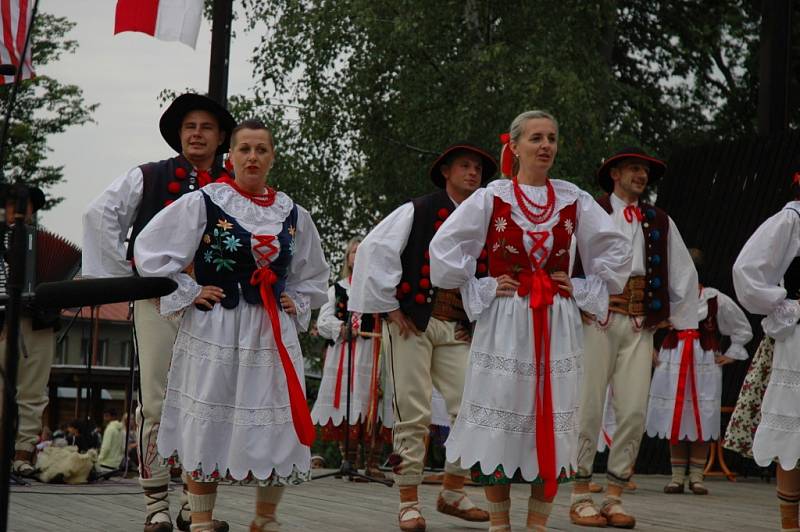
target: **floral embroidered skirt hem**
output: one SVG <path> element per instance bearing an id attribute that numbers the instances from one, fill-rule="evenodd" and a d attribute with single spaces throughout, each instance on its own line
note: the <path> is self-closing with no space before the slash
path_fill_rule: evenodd
<path id="1" fill-rule="evenodd" d="M 488 486 L 518 484 L 529 484 L 536 485 L 543 484 L 543 480 L 537 476 L 534 480 L 530 481 L 524 479 L 520 469 L 518 468 L 511 477 L 507 476 L 502 465 L 499 465 L 493 473 L 487 475 L 483 473 L 479 462 L 470 469 L 471 480 L 483 486 Z M 562 468 L 557 479 L 558 484 L 570 482 L 574 479 L 575 471 L 571 469 L 568 474 L 566 469 Z"/>

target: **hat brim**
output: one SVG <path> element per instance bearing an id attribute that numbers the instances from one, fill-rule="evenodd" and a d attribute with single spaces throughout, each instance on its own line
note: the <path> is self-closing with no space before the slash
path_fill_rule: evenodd
<path id="1" fill-rule="evenodd" d="M 197 110 L 207 111 L 217 118 L 221 130 L 225 131 L 225 138 L 216 151 L 217 155 L 227 152 L 229 148 L 231 132 L 235 128 L 236 123 L 231 114 L 220 104 L 208 97 L 199 94 L 187 93 L 177 97 L 164 112 L 159 123 L 160 132 L 168 145 L 178 153 L 182 153 L 182 147 L 180 137 L 180 131 L 184 117 L 187 113 Z"/>
<path id="2" fill-rule="evenodd" d="M 646 155 L 635 153 L 621 153 L 608 158 L 603 163 L 597 172 L 597 177 L 598 183 L 604 191 L 609 193 L 613 192 L 614 186 L 613 180 L 610 175 L 610 169 L 623 160 L 628 159 L 636 159 L 648 162 L 651 166 L 648 175 L 648 184 L 656 183 L 665 174 L 666 164 L 660 160 Z"/>
<path id="3" fill-rule="evenodd" d="M 457 144 L 447 148 L 432 164 L 429 171 L 429 175 L 433 183 L 439 188 L 445 188 L 445 178 L 441 171 L 441 166 L 447 157 L 455 151 L 464 151 L 476 154 L 482 159 L 482 167 L 481 186 L 485 186 L 498 170 L 498 164 L 494 158 L 487 152 L 475 146 L 468 144 Z"/>
<path id="4" fill-rule="evenodd" d="M 33 208 L 33 212 L 40 210 L 45 205 L 46 201 L 44 192 L 39 188 L 35 186 L 30 186 L 28 189 L 28 196 Z M 4 204 L 9 200 L 15 198 L 14 187 L 15 185 L 7 183 L 2 183 L 0 186 L 0 201 Z"/>

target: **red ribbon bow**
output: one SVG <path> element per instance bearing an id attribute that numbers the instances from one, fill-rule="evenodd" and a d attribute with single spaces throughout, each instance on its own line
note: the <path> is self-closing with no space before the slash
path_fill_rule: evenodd
<path id="1" fill-rule="evenodd" d="M 557 489 L 555 438 L 553 415 L 553 406 L 550 376 L 550 333 L 548 321 L 548 311 L 558 290 L 557 286 L 543 269 L 539 268 L 535 271 L 521 271 L 518 277 L 520 283 L 517 293 L 522 297 L 529 295 L 529 305 L 531 309 L 533 324 L 534 353 L 536 368 L 536 443 L 539 474 L 544 483 L 545 497 L 555 497 Z"/>
<path id="2" fill-rule="evenodd" d="M 201 188 L 211 183 L 213 179 L 210 173 L 204 170 L 197 170 L 196 175 L 199 187 Z"/>
<path id="3" fill-rule="evenodd" d="M 501 172 L 510 178 L 513 174 L 513 163 L 514 155 L 510 148 L 510 133 L 502 133 L 500 136 L 500 140 L 503 145 L 501 149 Z"/>
<path id="4" fill-rule="evenodd" d="M 694 341 L 701 336 L 696 329 L 677 331 L 678 339 L 684 341 L 681 357 L 681 361 L 672 424 L 670 443 L 675 446 L 679 442 L 680 430 L 686 391 L 687 377 L 691 386 L 691 396 L 698 441 L 703 440 L 698 399 L 697 395 L 694 359 Z"/>
<path id="5" fill-rule="evenodd" d="M 277 304 L 272 287 L 279 278 L 267 265 L 255 270 L 250 280 L 251 285 L 259 287 L 262 304 L 267 314 L 272 327 L 273 333 L 281 362 L 286 378 L 293 424 L 300 443 L 310 447 L 315 438 L 315 432 L 306 400 L 304 392 L 287 349 L 283 343 Z"/>
<path id="6" fill-rule="evenodd" d="M 631 205 L 626 206 L 623 212 L 625 220 L 629 223 L 632 223 L 634 218 L 641 223 L 644 217 L 639 207 L 631 204 Z"/>

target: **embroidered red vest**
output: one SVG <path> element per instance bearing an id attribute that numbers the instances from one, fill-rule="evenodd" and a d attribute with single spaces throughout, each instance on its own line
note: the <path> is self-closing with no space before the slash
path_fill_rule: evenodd
<path id="1" fill-rule="evenodd" d="M 534 265 L 525 250 L 523 240 L 524 230 L 513 221 L 511 214 L 512 206 L 495 195 L 492 215 L 486 243 L 488 253 L 489 273 L 493 278 L 507 273 L 516 279 L 520 271 L 534 271 Z M 559 271 L 568 272 L 570 260 L 570 248 L 571 238 L 576 226 L 577 201 L 559 210 L 559 220 L 549 233 L 553 236 L 552 248 L 542 267 L 548 273 Z M 538 240 L 547 240 L 547 232 L 534 233 L 534 246 Z"/>
<path id="2" fill-rule="evenodd" d="M 718 307 L 718 301 L 716 296 L 707 300 L 707 316 L 698 325 L 698 331 L 700 335 L 699 341 L 701 346 L 704 351 L 720 352 L 721 348 L 720 335 L 717 321 Z M 678 341 L 677 331 L 671 330 L 665 338 L 662 344 L 662 348 L 671 349 L 677 347 Z"/>

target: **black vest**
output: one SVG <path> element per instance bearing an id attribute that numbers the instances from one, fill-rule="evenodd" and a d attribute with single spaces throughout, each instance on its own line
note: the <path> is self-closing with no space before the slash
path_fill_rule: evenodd
<path id="1" fill-rule="evenodd" d="M 143 193 L 141 201 L 132 229 L 127 250 L 127 259 L 132 261 L 135 239 L 152 218 L 162 209 L 183 195 L 199 188 L 195 170 L 189 162 L 181 155 L 170 159 L 147 163 L 140 166 L 143 176 Z M 222 167 L 213 167 L 210 172 L 213 180 L 229 175 Z"/>

